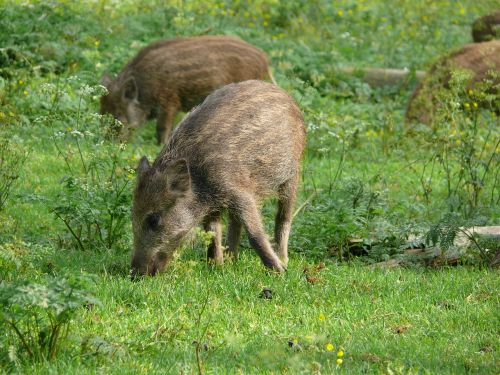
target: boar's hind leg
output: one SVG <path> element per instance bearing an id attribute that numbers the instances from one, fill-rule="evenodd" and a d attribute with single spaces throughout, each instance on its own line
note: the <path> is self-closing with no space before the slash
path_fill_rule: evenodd
<path id="1" fill-rule="evenodd" d="M 266 266 L 279 272 L 283 272 L 285 270 L 279 259 L 273 250 L 265 232 L 263 226 L 258 208 L 254 199 L 249 197 L 238 197 L 240 198 L 238 203 L 241 219 L 247 231 L 250 244 L 257 252 L 265 266 Z"/>
<path id="2" fill-rule="evenodd" d="M 160 108 L 157 118 L 156 133 L 157 131 L 157 143 L 160 144 L 166 143 L 168 140 L 172 131 L 174 117 L 176 112 L 177 112 L 175 108 L 171 107 L 167 107 L 166 109 Z"/>
<path id="3" fill-rule="evenodd" d="M 227 240 L 228 248 L 234 259 L 238 259 L 240 237 L 241 239 L 242 226 L 241 222 L 238 217 L 230 212 L 229 215 L 229 222 Z"/>
<path id="4" fill-rule="evenodd" d="M 206 217 L 204 223 L 204 227 L 205 231 L 210 231 L 214 233 L 214 237 L 211 243 L 208 248 L 207 256 L 209 261 L 218 264 L 223 264 L 223 251 L 221 242 L 222 238 L 222 232 L 220 218 L 220 214 L 214 214 Z"/>
<path id="5" fill-rule="evenodd" d="M 288 241 L 293 215 L 293 209 L 295 201 L 297 184 L 297 178 L 288 181 L 280 187 L 278 194 L 278 207 L 275 222 L 275 226 L 274 230 L 275 234 L 275 240 L 277 247 L 277 254 L 286 267 L 288 263 Z"/>

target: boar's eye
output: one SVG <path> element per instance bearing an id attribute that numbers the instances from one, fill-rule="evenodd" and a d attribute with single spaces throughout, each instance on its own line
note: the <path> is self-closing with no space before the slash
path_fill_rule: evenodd
<path id="1" fill-rule="evenodd" d="M 161 216 L 160 214 L 155 212 L 155 213 L 148 214 L 145 219 L 145 224 L 147 228 L 148 229 L 152 230 L 156 230 L 158 228 L 161 221 Z"/>

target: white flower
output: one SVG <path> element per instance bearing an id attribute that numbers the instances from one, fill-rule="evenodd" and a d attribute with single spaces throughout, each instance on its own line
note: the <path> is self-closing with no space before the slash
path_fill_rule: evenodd
<path id="1" fill-rule="evenodd" d="M 73 135 L 78 136 L 82 138 L 84 137 L 84 134 L 79 131 L 80 130 L 74 129 L 70 132 Z"/>

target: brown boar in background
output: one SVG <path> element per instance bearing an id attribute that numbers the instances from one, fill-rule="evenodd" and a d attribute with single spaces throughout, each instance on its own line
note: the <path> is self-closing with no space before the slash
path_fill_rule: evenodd
<path id="1" fill-rule="evenodd" d="M 237 255 L 242 227 L 246 228 L 251 246 L 256 250 L 264 265 L 279 272 L 284 271 L 288 261 L 287 246 L 300 171 L 300 163 L 305 143 L 305 128 L 301 112 L 292 98 L 280 88 L 267 82 L 253 80 L 225 86 L 208 96 L 204 102 L 185 117 L 151 166 L 144 156 L 139 165 L 132 212 L 132 220 L 134 235 L 134 251 L 131 267 L 132 276 L 148 274 L 154 275 L 163 269 L 187 233 L 199 223 L 203 223 L 205 230 L 213 231 L 215 235 L 207 256 L 216 263 L 223 263 L 223 248 L 221 242 L 221 214 L 227 211 L 229 216 L 228 235 L 227 239 L 229 251 Z M 260 206 L 264 198 L 274 194 L 278 199 L 278 208 L 275 220 L 275 239 L 277 248 L 275 253 L 266 235 L 260 213 Z"/>
<path id="2" fill-rule="evenodd" d="M 472 75 L 467 85 L 467 89 L 474 89 L 475 85 L 487 79 L 493 81 L 489 93 L 499 95 L 498 89 L 500 82 L 500 40 L 497 40 L 488 42 L 469 44 L 454 52 L 438 60 L 431 68 L 423 80 L 417 87 L 413 93 L 409 101 L 406 113 L 406 119 L 407 123 L 416 123 L 431 124 L 436 114 L 436 110 L 440 104 L 436 98 L 436 92 L 443 89 L 448 89 L 451 76 L 453 70 L 457 69 L 470 71 Z M 497 101 L 496 108 L 489 108 L 497 113 L 499 110 Z M 480 104 L 485 106 L 490 105 L 486 102 Z"/>
<path id="3" fill-rule="evenodd" d="M 477 19 L 473 22 L 472 29 L 472 36 L 474 43 L 483 42 L 498 39 L 500 39 L 500 9 L 490 14 L 488 14 Z"/>
<path id="4" fill-rule="evenodd" d="M 259 49 L 235 37 L 223 36 L 199 36 L 158 41 L 142 49 L 123 69 L 113 80 L 105 74 L 101 82 L 108 90 L 108 94 L 102 97 L 100 110 L 101 114 L 110 113 L 124 124 L 121 136 L 126 137 L 129 129 L 138 127 L 150 118 L 157 118 L 157 142 L 162 143 L 167 141 L 171 133 L 174 117 L 178 111 L 187 111 L 202 102 L 205 97 L 216 89 L 229 83 L 255 79 L 271 78 L 266 54 Z"/>

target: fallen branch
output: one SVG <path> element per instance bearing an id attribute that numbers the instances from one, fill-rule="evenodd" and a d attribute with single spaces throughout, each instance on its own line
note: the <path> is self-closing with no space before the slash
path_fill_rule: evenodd
<path id="1" fill-rule="evenodd" d="M 392 86 L 404 83 L 412 76 L 413 72 L 406 69 L 393 69 L 371 68 L 353 68 L 345 67 L 339 69 L 340 72 L 351 75 L 360 75 L 362 79 L 372 87 L 377 87 Z M 421 81 L 425 75 L 425 71 L 415 71 L 414 75 L 417 81 Z"/>
<path id="2" fill-rule="evenodd" d="M 371 265 L 372 268 L 394 268 L 403 265 L 409 261 L 414 262 L 424 263 L 430 266 L 435 267 L 445 265 L 454 265 L 459 264 L 463 256 L 463 251 L 472 244 L 482 252 L 484 252 L 476 240 L 474 234 L 486 236 L 491 236 L 495 238 L 500 238 L 500 226 L 490 226 L 478 227 L 461 228 L 454 241 L 453 247 L 444 252 L 439 246 L 435 246 L 424 248 L 408 248 L 401 256 L 377 263 Z M 490 267 L 498 267 L 500 264 L 500 250 L 499 249 L 490 263 Z"/>

